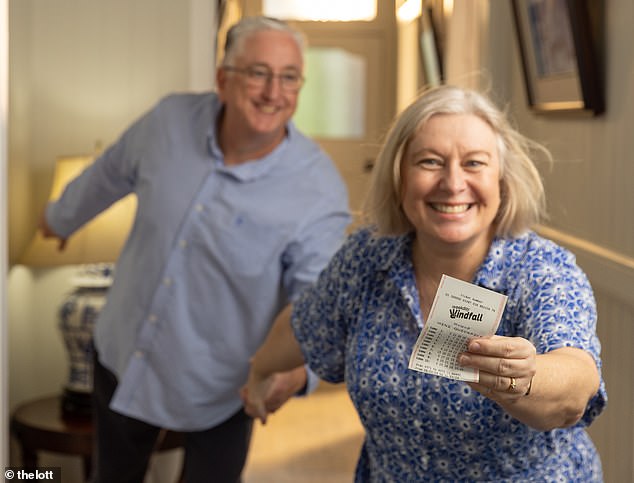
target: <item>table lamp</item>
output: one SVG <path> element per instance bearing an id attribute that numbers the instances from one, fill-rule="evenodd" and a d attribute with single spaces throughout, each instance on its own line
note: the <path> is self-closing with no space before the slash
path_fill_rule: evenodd
<path id="1" fill-rule="evenodd" d="M 81 265 L 78 275 L 72 279 L 74 288 L 62 304 L 58 313 L 59 325 L 68 354 L 69 366 L 68 379 L 64 386 L 61 405 L 62 416 L 68 418 L 90 418 L 91 411 L 93 352 L 93 329 L 96 318 L 105 302 L 105 298 L 113 277 L 114 266 L 131 226 L 136 206 L 136 199 L 131 195 L 116 203 L 85 225 L 68 239 L 64 252 L 58 250 L 58 240 L 51 238 L 45 239 L 38 230 L 27 248 L 20 262 L 25 265 L 38 268 L 47 268 L 66 265 Z M 54 200 L 59 197 L 67 183 L 75 177 L 94 160 L 92 156 L 59 157 L 56 163 L 52 187 L 49 199 Z"/>

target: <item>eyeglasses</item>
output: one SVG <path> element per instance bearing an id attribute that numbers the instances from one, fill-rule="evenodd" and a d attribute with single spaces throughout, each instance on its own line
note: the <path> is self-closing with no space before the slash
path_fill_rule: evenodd
<path id="1" fill-rule="evenodd" d="M 291 92 L 296 92 L 302 87 L 304 80 L 302 76 L 294 72 L 285 72 L 278 74 L 274 74 L 270 68 L 258 65 L 252 65 L 244 68 L 240 68 L 232 66 L 223 66 L 223 69 L 227 71 L 242 74 L 246 77 L 246 81 L 249 86 L 261 88 L 269 84 L 273 78 L 279 78 L 281 89 Z"/>

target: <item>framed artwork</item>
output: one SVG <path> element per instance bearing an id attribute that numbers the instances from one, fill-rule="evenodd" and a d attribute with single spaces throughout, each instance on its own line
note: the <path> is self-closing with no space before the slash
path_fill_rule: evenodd
<path id="1" fill-rule="evenodd" d="M 604 96 L 602 82 L 602 67 L 599 56 L 601 48 L 602 0 L 513 0 L 513 12 L 522 62 L 522 66 L 529 106 L 537 112 L 582 112 L 597 115 L 604 111 Z"/>
<path id="2" fill-rule="evenodd" d="M 430 87 L 440 85 L 443 81 L 443 65 L 439 30 L 434 17 L 434 12 L 432 7 L 427 7 L 422 10 L 420 18 L 420 53 L 425 85 Z"/>

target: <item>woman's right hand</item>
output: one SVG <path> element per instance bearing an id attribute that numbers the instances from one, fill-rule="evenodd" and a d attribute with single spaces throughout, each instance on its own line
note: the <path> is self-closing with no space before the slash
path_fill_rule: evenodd
<path id="1" fill-rule="evenodd" d="M 304 360 L 299 344 L 294 336 L 290 322 L 292 308 L 289 304 L 278 315 L 264 343 L 251 359 L 249 373 L 246 384 L 239 391 L 244 404 L 245 412 L 265 424 L 268 414 L 274 412 L 291 396 L 303 387 L 306 382 L 306 372 L 303 366 Z"/>
<path id="2" fill-rule="evenodd" d="M 243 401 L 245 412 L 251 417 L 260 419 L 262 424 L 266 424 L 268 413 L 266 406 L 266 402 L 267 396 L 270 392 L 274 382 L 275 373 L 268 376 L 257 373 L 251 366 L 247 382 L 240 390 L 240 395 Z"/>

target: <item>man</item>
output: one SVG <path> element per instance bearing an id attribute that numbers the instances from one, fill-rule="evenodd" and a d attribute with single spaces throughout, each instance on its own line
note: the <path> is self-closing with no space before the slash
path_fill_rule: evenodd
<path id="1" fill-rule="evenodd" d="M 303 81 L 302 37 L 282 22 L 262 17 L 243 19 L 228 32 L 223 63 L 217 72 L 217 93 L 171 95 L 127 129 L 120 139 L 66 188 L 60 200 L 48 206 L 42 221 L 43 234 L 59 238 L 61 248 L 76 229 L 120 198 L 132 192 L 137 196 L 138 208 L 133 227 L 118 262 L 115 280 L 96 325 L 95 404 L 97 443 L 96 483 L 141 482 L 160 427 L 185 432 L 185 474 L 187 482 L 239 482 L 248 450 L 252 421 L 243 411 L 238 390 L 247 378 L 249 358 L 263 341 L 275 317 L 315 278 L 342 240 L 349 219 L 345 186 L 330 159 L 290 123 Z M 307 374 L 303 369 L 279 375 L 266 403 L 273 410 L 307 386 Z"/>

